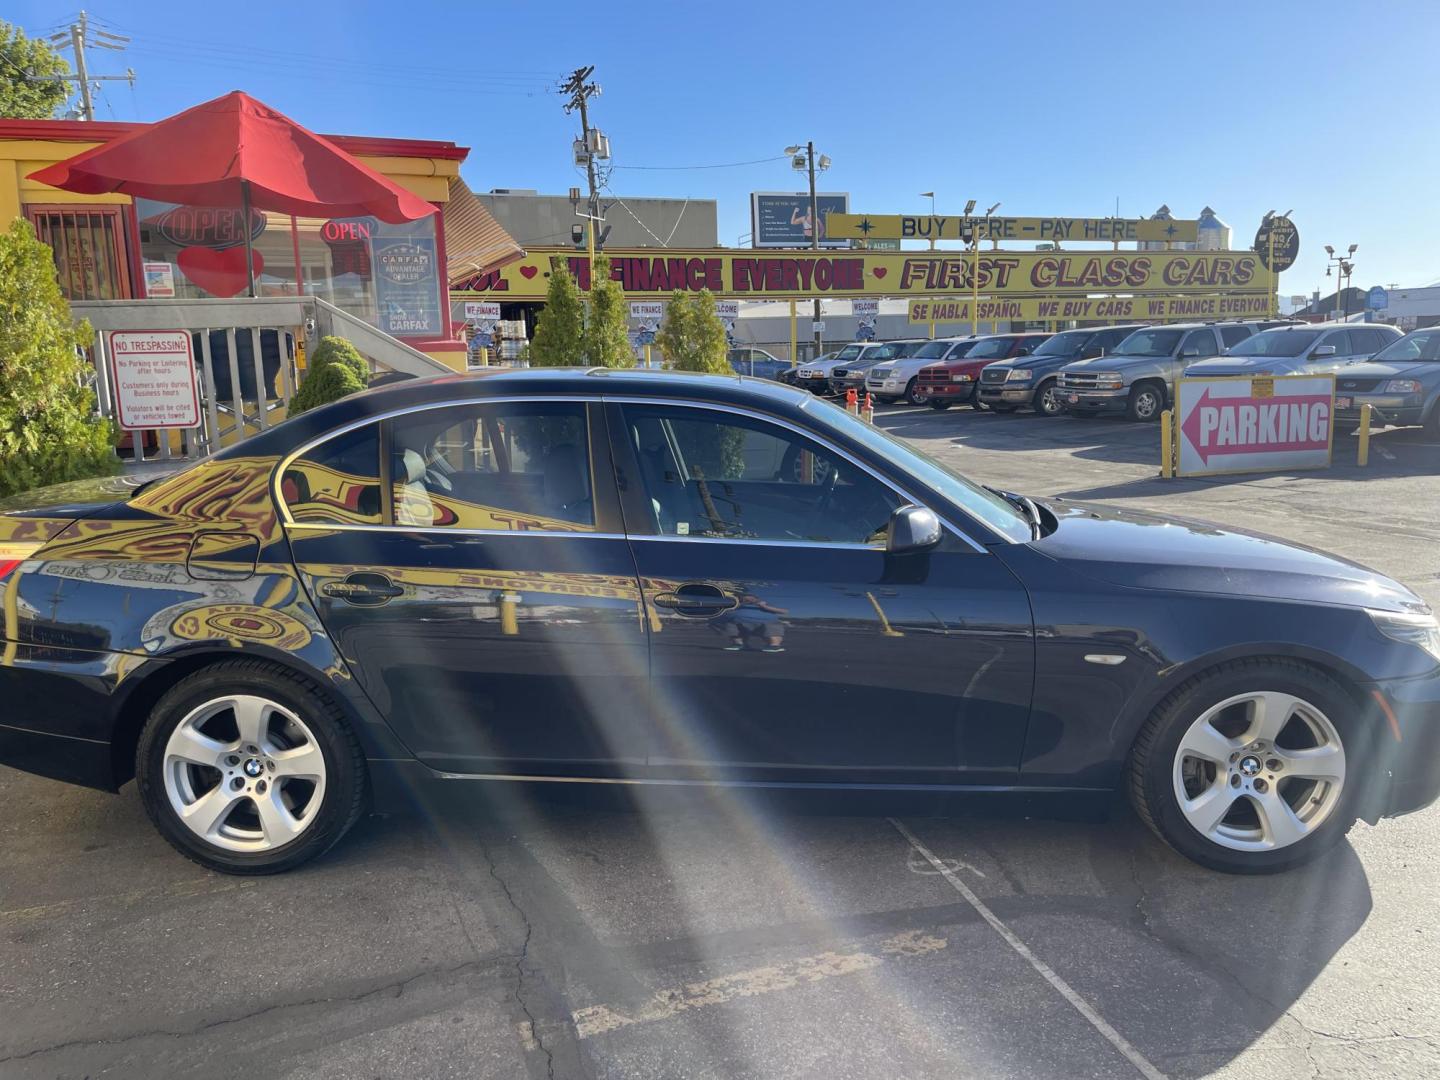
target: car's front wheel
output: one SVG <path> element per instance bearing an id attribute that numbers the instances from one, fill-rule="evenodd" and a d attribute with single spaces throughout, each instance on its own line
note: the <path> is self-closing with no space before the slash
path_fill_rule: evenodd
<path id="1" fill-rule="evenodd" d="M 326 851 L 355 823 L 364 802 L 366 777 L 363 753 L 338 706 L 313 682 L 280 666 L 263 661 L 239 660 L 220 662 L 186 677 L 163 695 L 142 732 L 137 751 L 137 782 L 147 811 L 160 833 L 182 854 L 211 869 L 232 874 L 265 874 L 286 871 Z"/>
<path id="2" fill-rule="evenodd" d="M 926 403 L 927 397 L 918 391 L 918 378 L 912 378 L 907 385 L 905 393 L 903 397 L 908 404 L 916 406 L 922 405 Z"/>
<path id="3" fill-rule="evenodd" d="M 1131 420 L 1143 422 L 1151 422 L 1158 419 L 1165 406 L 1165 397 L 1164 392 L 1159 385 L 1152 383 L 1140 383 L 1132 389 L 1128 399 L 1127 412 Z"/>
<path id="4" fill-rule="evenodd" d="M 1129 793 L 1139 815 L 1152 830 L 1183 855 L 1207 867 L 1231 873 L 1264 873 L 1284 870 L 1314 858 L 1338 842 L 1353 823 L 1365 752 L 1357 704 L 1344 688 L 1321 671 L 1287 660 L 1249 660 L 1231 663 L 1185 683 L 1163 701 L 1136 738 L 1129 762 Z"/>
<path id="5" fill-rule="evenodd" d="M 1056 381 L 1052 379 L 1041 384 L 1034 397 L 1033 406 L 1036 414 L 1051 417 L 1060 415 L 1065 408 Z"/>

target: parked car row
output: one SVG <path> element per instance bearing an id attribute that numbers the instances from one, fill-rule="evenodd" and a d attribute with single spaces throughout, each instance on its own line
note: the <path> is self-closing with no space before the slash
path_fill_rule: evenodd
<path id="1" fill-rule="evenodd" d="M 1173 404 L 1179 377 L 1337 374 L 1337 418 L 1357 420 L 1361 406 L 1370 403 L 1381 423 L 1431 426 L 1440 436 L 1440 327 L 1405 334 L 1386 324 L 1310 324 L 1283 319 L 1225 323 L 1137 324 L 1076 329 L 1055 334 L 1027 332 L 850 344 L 795 369 L 761 349 L 732 349 L 731 364 L 738 373 L 778 379 L 822 395 L 840 395 L 853 388 L 883 403 L 905 402 L 941 410 L 960 404 L 1005 413 L 1028 407 L 1043 416 L 1123 414 L 1136 421 L 1154 421 Z"/>

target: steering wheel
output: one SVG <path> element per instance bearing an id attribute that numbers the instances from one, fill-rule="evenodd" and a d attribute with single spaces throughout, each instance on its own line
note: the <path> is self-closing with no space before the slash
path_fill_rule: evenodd
<path id="1" fill-rule="evenodd" d="M 833 499 L 839 476 L 839 467 L 835 464 L 830 462 L 830 467 L 819 485 L 821 491 L 815 507 L 807 519 L 803 528 L 802 539 L 808 539 L 813 534 L 814 528 L 823 518 Z"/>

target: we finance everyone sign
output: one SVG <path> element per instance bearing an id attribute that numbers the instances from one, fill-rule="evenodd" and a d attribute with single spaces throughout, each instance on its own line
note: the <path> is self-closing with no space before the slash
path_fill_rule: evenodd
<path id="1" fill-rule="evenodd" d="M 630 299 L 663 298 L 675 291 L 697 292 L 705 288 L 717 296 L 755 300 L 835 297 L 962 297 L 976 287 L 991 298 L 1018 298 L 1106 292 L 1172 294 L 1264 294 L 1271 281 L 1254 252 L 1177 252 L 1165 251 L 1045 252 L 989 251 L 978 254 L 963 252 L 756 252 L 749 249 L 704 249 L 700 250 L 610 249 L 611 275 Z M 544 300 L 553 257 L 562 259 L 582 290 L 589 290 L 589 260 L 568 249 L 531 249 L 524 258 L 454 285 L 451 295 L 476 298 L 502 292 L 507 300 Z"/>
<path id="2" fill-rule="evenodd" d="M 1310 376 L 1181 378 L 1177 395 L 1178 476 L 1241 472 L 1325 468 L 1331 463 L 1334 410 L 1334 375 Z"/>

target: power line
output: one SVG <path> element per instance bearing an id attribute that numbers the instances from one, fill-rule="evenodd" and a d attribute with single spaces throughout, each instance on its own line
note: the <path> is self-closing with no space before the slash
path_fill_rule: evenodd
<path id="1" fill-rule="evenodd" d="M 784 155 L 763 158 L 737 162 L 700 165 L 668 166 L 638 165 L 613 165 L 612 169 L 619 169 L 653 171 L 688 171 L 733 168 L 773 162 L 788 159 Z"/>
<path id="2" fill-rule="evenodd" d="M 29 81 L 75 82 L 78 86 L 81 99 L 81 117 L 88 122 L 95 119 L 92 85 L 107 81 L 129 80 L 133 88 L 135 76 L 133 69 L 128 69 L 124 75 L 90 75 L 87 66 L 87 48 L 102 48 L 114 51 L 124 51 L 130 39 L 124 36 L 97 29 L 92 40 L 89 15 L 82 9 L 74 22 L 50 35 L 47 40 L 52 48 L 71 48 L 74 57 L 75 73 L 60 75 L 26 75 Z"/>

